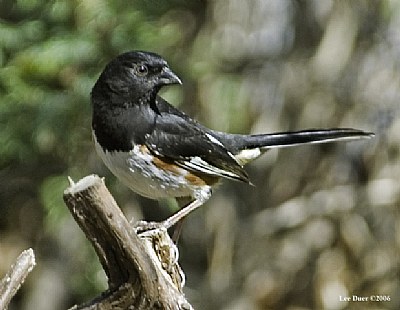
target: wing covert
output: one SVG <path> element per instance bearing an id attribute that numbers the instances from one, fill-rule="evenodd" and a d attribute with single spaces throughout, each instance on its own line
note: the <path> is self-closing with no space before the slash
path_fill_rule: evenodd
<path id="1" fill-rule="evenodd" d="M 172 159 L 180 166 L 194 172 L 204 173 L 242 181 L 249 182 L 248 176 L 245 171 L 234 158 L 232 154 L 226 149 L 222 143 L 205 128 L 181 112 L 176 113 L 170 108 L 166 111 L 166 107 L 160 106 L 160 113 L 155 119 L 155 123 L 153 131 L 146 136 L 145 143 L 148 148 L 157 155 Z"/>

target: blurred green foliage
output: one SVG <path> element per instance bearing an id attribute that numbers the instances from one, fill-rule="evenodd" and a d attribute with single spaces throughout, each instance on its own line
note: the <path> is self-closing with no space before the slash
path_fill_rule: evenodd
<path id="1" fill-rule="evenodd" d="M 92 86 L 105 63 L 119 53 L 132 49 L 149 49 L 163 52 L 179 44 L 184 45 L 184 32 L 179 31 L 181 18 L 177 18 L 179 10 L 196 10 L 200 5 L 183 1 L 174 1 L 173 6 L 177 11 L 171 13 L 169 5 L 146 1 L 137 1 L 130 3 L 123 1 L 0 1 L 0 135 L 0 168 L 1 178 L 0 207 L 1 212 L 0 229 L 5 250 L 8 246 L 17 249 L 32 245 L 42 260 L 42 269 L 49 259 L 58 261 L 64 259 L 65 266 L 73 267 L 71 271 L 56 268 L 59 275 L 57 281 L 68 287 L 68 295 L 61 289 L 58 297 L 44 305 L 34 297 L 39 288 L 18 303 L 15 307 L 20 308 L 34 301 L 37 309 L 59 309 L 72 304 L 76 295 L 76 302 L 84 300 L 104 287 L 104 274 L 101 280 L 97 279 L 100 268 L 93 252 L 87 245 L 75 226 L 75 234 L 67 227 L 72 224 L 67 211 L 63 205 L 62 194 L 68 183 L 67 175 L 77 178 L 93 172 L 99 165 L 93 151 L 91 143 L 89 94 Z M 31 281 L 32 288 L 42 278 L 39 270 Z M 5 260 L 0 268 L 3 272 L 11 261 Z M 180 95 L 175 90 L 172 99 Z M 19 236 L 18 243 L 13 236 Z M 69 242 L 77 242 L 75 246 Z"/>
<path id="2" fill-rule="evenodd" d="M 187 296 L 198 309 L 396 309 L 400 308 L 399 258 L 400 196 L 399 125 L 400 76 L 399 71 L 400 6 L 398 1 L 357 0 L 349 2 L 338 0 L 249 0 L 180 0 L 92 1 L 0 0 L 0 276 L 4 272 L 22 249 L 32 246 L 37 254 L 38 265 L 9 309 L 63 309 L 91 298 L 106 287 L 106 280 L 93 251 L 62 203 L 62 191 L 68 186 L 67 175 L 77 179 L 93 172 L 105 176 L 113 194 L 129 216 L 159 219 L 168 215 L 173 205 L 169 200 L 158 205 L 135 195 L 118 183 L 102 165 L 93 150 L 91 139 L 89 93 L 98 75 L 106 63 L 117 54 L 134 49 L 150 50 L 162 54 L 184 82 L 183 87 L 163 91 L 163 96 L 213 129 L 245 133 L 254 133 L 334 126 L 355 127 L 377 131 L 377 138 L 371 142 L 298 148 L 279 152 L 273 151 L 248 167 L 255 188 L 233 183 L 223 184 L 204 208 L 189 217 L 183 232 L 181 247 L 181 260 L 188 279 Z M 391 295 L 391 303 L 351 304 L 338 302 L 338 294 L 375 294 Z"/>

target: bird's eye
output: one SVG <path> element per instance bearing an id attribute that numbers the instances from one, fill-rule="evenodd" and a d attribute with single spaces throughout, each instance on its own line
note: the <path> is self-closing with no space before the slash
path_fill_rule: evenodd
<path id="1" fill-rule="evenodd" d="M 148 71 L 148 67 L 145 65 L 139 65 L 137 66 L 136 67 L 136 71 L 139 76 L 143 76 L 147 75 Z"/>

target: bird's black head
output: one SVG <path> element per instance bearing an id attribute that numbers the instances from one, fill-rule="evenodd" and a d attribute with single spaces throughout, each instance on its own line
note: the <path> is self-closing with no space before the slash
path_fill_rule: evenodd
<path id="1" fill-rule="evenodd" d="M 182 84 L 176 73 L 172 72 L 167 63 L 162 57 L 155 53 L 140 51 L 131 51 L 120 55 L 108 63 L 92 90 L 92 100 L 97 99 L 113 99 L 113 103 L 122 102 L 139 102 L 144 99 L 155 96 L 162 86 L 170 84 Z"/>

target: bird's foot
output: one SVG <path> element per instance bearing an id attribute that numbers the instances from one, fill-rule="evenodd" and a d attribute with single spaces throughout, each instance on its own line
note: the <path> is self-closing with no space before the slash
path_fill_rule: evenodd
<path id="1" fill-rule="evenodd" d="M 146 221 L 142 220 L 135 223 L 134 228 L 137 234 L 143 233 L 145 232 L 154 231 L 158 230 L 165 229 L 164 222 Z"/>
<path id="2" fill-rule="evenodd" d="M 209 192 L 207 197 L 203 197 L 202 199 L 196 199 L 169 217 L 165 220 L 161 222 L 156 222 L 138 221 L 134 226 L 136 233 L 140 233 L 144 232 L 153 231 L 164 229 L 167 230 L 181 221 L 190 213 L 202 205 L 206 199 L 208 199 L 212 192 Z"/>

